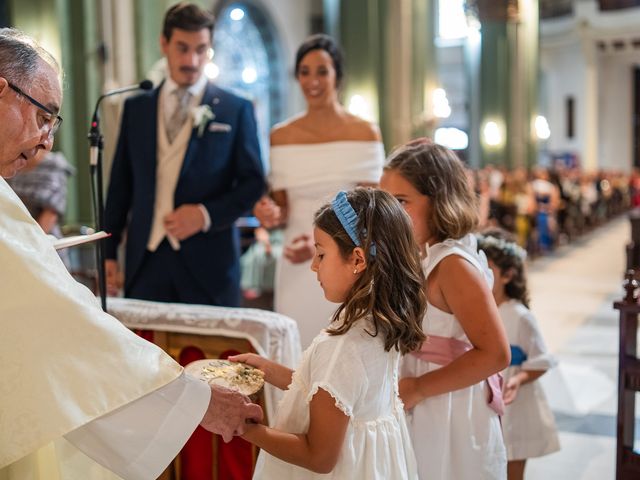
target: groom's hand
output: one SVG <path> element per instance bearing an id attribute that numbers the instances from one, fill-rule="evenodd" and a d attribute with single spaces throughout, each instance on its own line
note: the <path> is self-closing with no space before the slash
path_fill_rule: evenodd
<path id="1" fill-rule="evenodd" d="M 263 413 L 261 407 L 252 403 L 248 397 L 238 392 L 216 385 L 210 385 L 211 391 L 211 397 L 209 406 L 200 425 L 208 431 L 221 435 L 226 443 L 230 442 L 234 435 L 241 435 L 245 432 L 247 419 L 257 422 L 261 422 L 263 418 Z"/>
<path id="2" fill-rule="evenodd" d="M 203 230 L 205 220 L 199 206 L 195 204 L 183 204 L 177 208 L 172 212 L 164 217 L 164 224 L 166 232 L 180 241 L 184 240 Z"/>

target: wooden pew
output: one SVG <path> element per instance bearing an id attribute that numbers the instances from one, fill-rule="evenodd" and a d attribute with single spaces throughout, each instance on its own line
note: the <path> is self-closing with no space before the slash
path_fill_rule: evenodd
<path id="1" fill-rule="evenodd" d="M 634 452 L 636 392 L 640 392 L 640 361 L 638 357 L 637 345 L 638 317 L 640 313 L 640 305 L 638 301 L 638 283 L 635 279 L 636 273 L 632 270 L 628 270 L 625 279 L 625 296 L 623 300 L 614 303 L 614 308 L 620 311 L 618 386 L 617 434 L 616 457 L 616 480 L 630 480 L 640 478 L 640 453 Z"/>

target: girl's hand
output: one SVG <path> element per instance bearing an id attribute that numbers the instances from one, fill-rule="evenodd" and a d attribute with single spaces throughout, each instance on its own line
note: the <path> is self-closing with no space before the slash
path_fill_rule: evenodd
<path id="1" fill-rule="evenodd" d="M 269 363 L 274 363 L 269 360 L 254 353 L 242 353 L 238 355 L 232 355 L 229 357 L 229 361 L 234 362 L 246 363 L 246 364 L 261 370 L 266 374 L 266 365 Z"/>
<path id="2" fill-rule="evenodd" d="M 265 375 L 265 380 L 268 381 L 266 375 L 269 369 L 269 364 L 275 363 L 257 354 L 251 353 L 238 354 L 240 355 L 229 356 L 227 360 L 234 362 L 244 363 L 248 365 L 256 368 L 262 371 Z"/>
<path id="3" fill-rule="evenodd" d="M 399 395 L 404 404 L 405 410 L 410 410 L 424 399 L 419 390 L 418 380 L 417 377 L 406 377 L 399 380 Z"/>
<path id="4" fill-rule="evenodd" d="M 312 259 L 315 253 L 315 247 L 313 243 L 313 240 L 309 234 L 302 234 L 291 241 L 285 248 L 283 252 L 284 257 L 292 263 L 296 264 L 305 262 Z"/>
<path id="5" fill-rule="evenodd" d="M 510 404 L 517 398 L 518 391 L 521 385 L 520 379 L 517 375 L 512 377 L 504 384 L 503 389 L 503 400 L 506 406 Z"/>
<path id="6" fill-rule="evenodd" d="M 253 353 L 247 353 L 228 357 L 228 361 L 244 363 L 260 370 L 264 373 L 264 377 L 265 381 L 283 390 L 285 390 L 290 385 L 293 371 L 290 369 L 284 366 Z"/>
<path id="7" fill-rule="evenodd" d="M 260 430 L 260 424 L 258 423 L 247 423 L 244 427 L 244 429 L 243 433 L 239 436 L 242 438 L 246 441 L 251 442 L 255 435 L 258 430 Z"/>

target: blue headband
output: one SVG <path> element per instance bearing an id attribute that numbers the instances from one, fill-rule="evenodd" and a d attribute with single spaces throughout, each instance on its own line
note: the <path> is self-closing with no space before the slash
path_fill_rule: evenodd
<path id="1" fill-rule="evenodd" d="M 344 191 L 340 191 L 331 203 L 333 209 L 339 221 L 355 245 L 362 248 L 362 245 L 356 233 L 358 218 L 357 214 L 349 202 L 346 194 Z M 374 242 L 371 243 L 370 252 L 371 256 L 376 256 L 376 247 Z M 363 231 L 364 235 L 366 235 L 366 230 Z"/>

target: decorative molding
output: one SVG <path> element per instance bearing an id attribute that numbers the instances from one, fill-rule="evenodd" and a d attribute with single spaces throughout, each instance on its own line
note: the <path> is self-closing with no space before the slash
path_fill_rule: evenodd
<path id="1" fill-rule="evenodd" d="M 486 21 L 509 22 L 515 22 L 519 21 L 519 0 L 467 0 L 467 10 L 475 14 L 481 23 Z"/>

